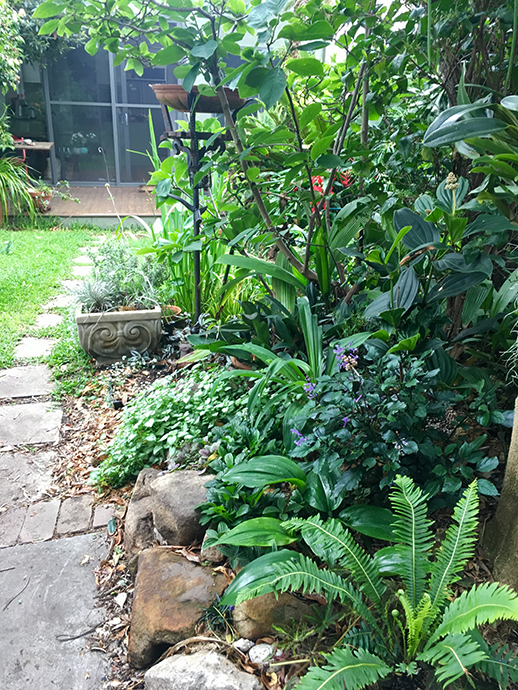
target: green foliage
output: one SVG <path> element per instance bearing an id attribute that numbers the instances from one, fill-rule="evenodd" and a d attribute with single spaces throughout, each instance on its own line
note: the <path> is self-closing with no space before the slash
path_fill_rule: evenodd
<path id="1" fill-rule="evenodd" d="M 22 40 L 19 30 L 16 13 L 13 8 L 13 5 L 6 0 L 1 0 L 0 5 L 0 87 L 3 94 L 10 88 L 16 88 L 19 81 L 19 72 L 23 59 Z"/>
<path id="2" fill-rule="evenodd" d="M 370 633 L 370 649 L 346 647 L 336 649 L 327 656 L 325 666 L 309 670 L 300 685 L 307 690 L 320 688 L 363 687 L 402 669 L 415 674 L 420 666 L 428 676 L 427 683 L 434 677 L 444 687 L 475 672 L 483 672 L 499 679 L 503 687 L 518 676 L 515 659 L 506 651 L 497 662 L 494 653 L 475 631 L 477 626 L 499 620 L 518 620 L 518 597 L 509 587 L 493 583 L 476 585 L 453 600 L 449 587 L 459 578 L 467 562 L 474 552 L 478 512 L 478 498 L 475 481 L 470 485 L 455 508 L 454 520 L 434 559 L 431 550 L 433 540 L 426 514 L 426 496 L 409 478 L 398 476 L 390 498 L 394 514 L 394 545 L 384 550 L 396 554 L 400 563 L 399 575 L 404 586 L 394 593 L 395 581 L 385 583 L 376 561 L 357 544 L 348 530 L 338 520 L 296 519 L 278 523 L 284 534 L 298 534 L 318 559 L 326 559 L 329 570 L 320 569 L 316 562 L 294 551 L 271 552 L 246 565 L 228 588 L 221 603 L 234 604 L 270 591 L 284 592 L 291 589 L 322 594 L 349 606 L 354 615 L 361 617 Z M 235 529 L 228 532 L 227 539 L 238 542 Z M 239 533 L 246 539 L 246 523 L 239 526 Z M 345 569 L 351 576 L 346 580 L 340 573 Z M 260 527 L 254 522 L 256 537 Z"/>
<path id="3" fill-rule="evenodd" d="M 136 476 L 142 468 L 155 464 L 161 464 L 185 444 L 203 440 L 215 425 L 221 425 L 247 404 L 239 386 L 229 384 L 220 387 L 212 394 L 214 379 L 214 370 L 193 369 L 184 379 L 176 381 L 171 377 L 162 378 L 126 406 L 121 423 L 114 438 L 107 448 L 107 457 L 91 475 L 91 481 L 101 486 L 105 485 L 120 486 Z"/>

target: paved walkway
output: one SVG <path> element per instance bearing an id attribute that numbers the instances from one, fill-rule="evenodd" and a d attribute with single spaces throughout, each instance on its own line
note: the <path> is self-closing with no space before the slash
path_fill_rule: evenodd
<path id="1" fill-rule="evenodd" d="M 62 410 L 51 398 L 53 387 L 48 366 L 33 363 L 50 351 L 54 341 L 50 338 L 23 338 L 15 354 L 21 365 L 0 372 L 0 690 L 100 690 L 110 666 L 105 656 L 89 649 L 85 638 L 103 621 L 106 612 L 97 605 L 94 570 L 107 555 L 106 526 L 112 515 L 110 506 L 95 506 L 91 493 L 59 500 L 53 486 L 52 471 L 58 456 Z M 71 296 L 62 294 L 47 304 L 37 326 L 44 327 L 56 325 L 59 321 L 52 309 L 71 304 Z M 79 276 L 89 271 L 79 256 L 75 273 Z"/>

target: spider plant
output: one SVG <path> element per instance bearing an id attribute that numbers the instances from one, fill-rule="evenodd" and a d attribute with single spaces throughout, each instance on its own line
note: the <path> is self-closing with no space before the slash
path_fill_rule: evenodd
<path id="1" fill-rule="evenodd" d="M 35 209 L 33 201 L 29 192 L 30 185 L 28 176 L 25 168 L 23 162 L 19 159 L 8 157 L 0 157 L 0 225 L 2 225 L 8 213 L 9 204 L 14 212 L 19 213 L 26 211 L 32 219 L 35 215 Z"/>
<path id="2" fill-rule="evenodd" d="M 351 628 L 341 641 L 341 645 L 328 654 L 324 666 L 311 668 L 297 687 L 302 690 L 359 690 L 393 674 L 426 677 L 426 687 L 458 688 L 472 682 L 470 672 L 477 670 L 498 681 L 500 687 L 506 687 L 510 680 L 518 680 L 518 662 L 511 651 L 498 646 L 488 647 L 476 627 L 500 619 L 518 620 L 518 596 L 508 587 L 494 582 L 476 585 L 454 598 L 450 585 L 459 580 L 467 561 L 473 556 L 477 533 L 478 497 L 476 481 L 470 485 L 454 510 L 452 524 L 437 549 L 426 512 L 426 496 L 408 477 L 398 476 L 390 498 L 392 510 L 374 509 L 384 536 L 395 543 L 371 557 L 356 542 L 344 524 L 334 519 L 323 521 L 318 517 L 281 522 L 270 518 L 257 518 L 241 524 L 221 537 L 220 543 L 271 546 L 273 541 L 282 546 L 301 538 L 318 559 L 327 563 L 327 569 L 297 551 L 283 550 L 269 553 L 246 565 L 227 590 L 221 605 L 232 605 L 268 592 L 299 591 L 323 594 L 329 602 L 334 599 L 349 607 L 364 623 Z"/>

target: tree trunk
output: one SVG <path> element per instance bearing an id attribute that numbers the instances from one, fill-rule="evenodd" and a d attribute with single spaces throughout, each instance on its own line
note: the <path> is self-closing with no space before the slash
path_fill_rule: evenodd
<path id="1" fill-rule="evenodd" d="M 481 543 L 493 564 L 493 575 L 496 580 L 518 589 L 518 517 L 517 513 L 518 501 L 518 396 L 515 402 L 515 411 L 513 427 L 502 491 L 495 517 L 487 526 Z"/>

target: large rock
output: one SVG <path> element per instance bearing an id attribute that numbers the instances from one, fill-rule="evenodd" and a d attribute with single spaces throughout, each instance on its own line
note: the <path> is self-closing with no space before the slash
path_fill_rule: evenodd
<path id="1" fill-rule="evenodd" d="M 187 546 L 194 542 L 203 540 L 204 530 L 199 521 L 199 515 L 195 509 L 195 507 L 206 500 L 206 490 L 204 486 L 208 478 L 192 470 L 179 470 L 157 477 L 149 486 L 154 522 L 155 527 L 162 537 L 170 544 Z"/>
<path id="2" fill-rule="evenodd" d="M 205 608 L 209 607 L 222 592 L 226 585 L 224 577 L 220 574 L 214 574 L 212 569 L 199 566 L 175 554 L 165 546 L 143 551 L 139 557 L 129 640 L 128 656 L 131 664 L 138 668 L 146 667 L 162 653 L 165 645 L 172 645 L 194 634 L 196 623 Z"/>
<path id="3" fill-rule="evenodd" d="M 126 514 L 124 532 L 124 545 L 126 553 L 129 558 L 138 554 L 143 550 L 152 546 L 154 538 L 154 533 L 153 516 L 149 485 L 156 478 L 160 471 L 152 468 L 145 468 L 139 473 Z"/>
<path id="4" fill-rule="evenodd" d="M 145 684 L 145 690 L 261 690 L 262 685 L 256 677 L 238 669 L 224 657 L 213 651 L 199 651 L 192 654 L 169 657 L 147 671 L 144 678 Z"/>
<path id="5" fill-rule="evenodd" d="M 295 622 L 299 622 L 312 613 L 311 606 L 288 593 L 280 593 L 277 599 L 273 593 L 268 593 L 252 599 L 245 601 L 235 606 L 233 614 L 234 627 L 240 637 L 253 640 L 271 635 L 273 630 L 272 625 L 286 626 Z"/>

